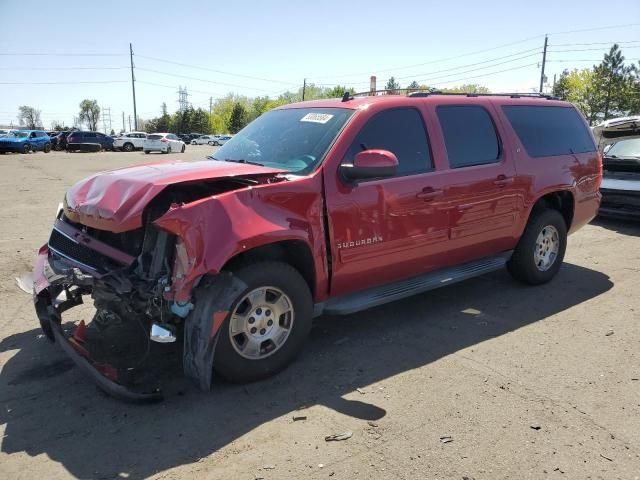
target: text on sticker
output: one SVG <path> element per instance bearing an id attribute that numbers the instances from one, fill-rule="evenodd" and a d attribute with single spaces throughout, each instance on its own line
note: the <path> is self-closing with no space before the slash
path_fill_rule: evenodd
<path id="1" fill-rule="evenodd" d="M 330 114 L 318 113 L 308 113 L 299 120 L 302 122 L 307 122 L 326 124 L 334 115 Z"/>

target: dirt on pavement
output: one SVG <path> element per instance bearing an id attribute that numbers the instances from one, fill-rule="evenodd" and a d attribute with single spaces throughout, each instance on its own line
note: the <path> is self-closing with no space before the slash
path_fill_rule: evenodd
<path id="1" fill-rule="evenodd" d="M 217 380 L 211 393 L 202 393 L 180 376 L 180 365 L 167 371 L 165 402 L 153 405 L 129 405 L 104 396 L 56 346 L 41 335 L 30 296 L 17 288 L 15 277 L 31 269 L 37 249 L 46 242 L 57 206 L 70 184 L 94 172 L 134 163 L 171 159 L 203 159 L 213 148 L 188 146 L 186 154 L 152 155 L 107 152 L 88 154 L 58 152 L 0 156 L 0 428 L 3 434 L 0 452 L 0 479 L 116 478 L 292 479 L 407 479 L 640 478 L 640 224 L 597 220 L 570 237 L 565 264 L 555 280 L 541 287 L 526 287 L 512 280 L 506 270 L 346 317 L 318 318 L 303 354 L 290 368 L 273 378 L 249 385 L 231 385 Z M 327 442 L 325 436 L 351 432 L 350 439 Z M 86 307 L 78 313 L 89 321 L 92 308 Z"/>

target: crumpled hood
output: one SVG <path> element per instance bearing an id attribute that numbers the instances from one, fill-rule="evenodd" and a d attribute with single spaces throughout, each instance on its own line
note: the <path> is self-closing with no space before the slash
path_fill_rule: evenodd
<path id="1" fill-rule="evenodd" d="M 150 201 L 169 185 L 200 180 L 211 180 L 232 177 L 250 178 L 271 177 L 283 171 L 255 165 L 208 160 L 196 162 L 171 161 L 145 164 L 99 173 L 77 183 L 67 191 L 64 204 L 65 213 L 71 220 L 91 227 L 118 233 L 142 227 L 142 211 Z"/>

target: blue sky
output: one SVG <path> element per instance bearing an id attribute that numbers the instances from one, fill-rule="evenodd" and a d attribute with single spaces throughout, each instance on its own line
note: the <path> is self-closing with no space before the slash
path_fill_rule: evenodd
<path id="1" fill-rule="evenodd" d="M 221 97 L 228 93 L 277 96 L 279 92 L 300 87 L 304 78 L 317 84 L 344 84 L 366 91 L 370 74 L 377 74 L 379 87 L 393 74 L 403 86 L 414 80 L 440 87 L 470 82 L 485 85 L 495 91 L 529 91 L 538 86 L 544 34 L 549 33 L 548 78 L 568 67 L 586 68 L 599 61 L 612 42 L 618 41 L 627 60 L 640 59 L 640 2 L 631 0 L 545 2 L 542 9 L 530 1 L 438 2 L 410 0 L 380 7 L 370 1 L 341 1 L 303 2 L 290 0 L 214 2 L 194 1 L 170 2 L 68 1 L 61 5 L 36 1 L 27 9 L 23 1 L 0 0 L 0 124 L 15 123 L 19 104 L 40 108 L 46 128 L 55 120 L 70 124 L 82 98 L 97 99 L 101 106 L 110 108 L 114 129 L 122 128 L 122 113 L 133 114 L 128 49 L 133 43 L 139 117 L 150 118 L 159 114 L 161 103 L 165 101 L 170 111 L 177 109 L 178 85 L 186 86 L 193 106 L 208 107 L 209 97 Z M 165 63 L 157 59 L 184 64 Z"/>

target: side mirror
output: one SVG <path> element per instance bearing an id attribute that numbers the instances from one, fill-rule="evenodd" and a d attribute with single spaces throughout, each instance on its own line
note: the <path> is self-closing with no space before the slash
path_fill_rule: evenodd
<path id="1" fill-rule="evenodd" d="M 352 164 L 344 164 L 340 166 L 340 171 L 344 178 L 350 181 L 368 179 L 392 177 L 396 175 L 398 166 L 398 159 L 392 152 L 380 149 L 372 149 L 359 152 L 355 156 Z"/>

